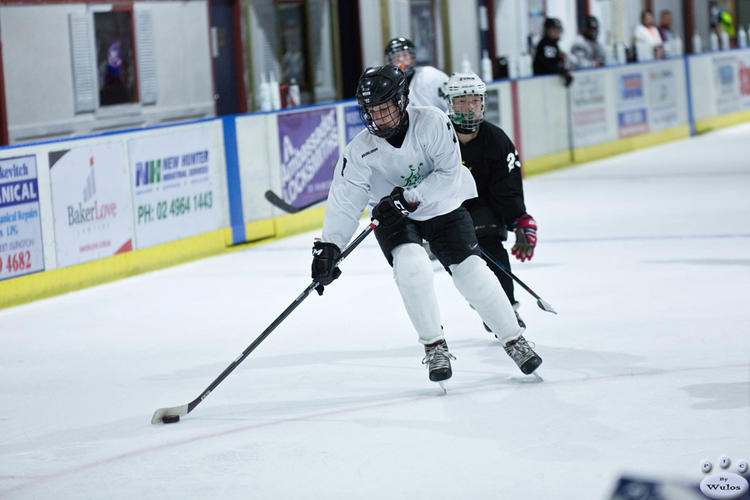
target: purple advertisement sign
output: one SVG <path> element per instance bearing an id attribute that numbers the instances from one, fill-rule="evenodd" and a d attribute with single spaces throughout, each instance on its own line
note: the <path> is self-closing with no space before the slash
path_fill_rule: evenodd
<path id="1" fill-rule="evenodd" d="M 361 120 L 359 112 L 359 107 L 358 103 L 353 105 L 347 106 L 344 109 L 345 132 L 346 142 L 347 144 L 361 131 L 365 128 Z"/>
<path id="2" fill-rule="evenodd" d="M 326 197 L 333 177 L 333 171 L 339 155 L 337 118 L 334 106 L 311 110 L 279 115 L 278 125 L 281 159 L 281 174 L 282 196 L 286 202 L 296 206 L 300 206 Z"/>

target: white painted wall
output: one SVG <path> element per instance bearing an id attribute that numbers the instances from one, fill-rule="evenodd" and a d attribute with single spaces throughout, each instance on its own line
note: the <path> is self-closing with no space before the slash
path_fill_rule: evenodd
<path id="1" fill-rule="evenodd" d="M 479 73 L 480 69 L 479 63 L 480 59 L 479 25 L 478 8 L 476 0 L 446 0 L 448 7 L 448 25 L 450 32 L 450 45 L 451 66 L 443 68 L 446 73 L 461 71 L 461 65 L 464 58 L 468 59 L 472 71 Z"/>
<path id="2" fill-rule="evenodd" d="M 73 84 L 68 27 L 68 14 L 72 12 L 85 13 L 85 4 L 72 5 L 54 5 L 34 8 L 26 5 L 0 7 L 0 33 L 2 37 L 5 90 L 9 128 L 16 128 L 21 126 L 47 123 L 63 126 L 62 130 L 73 130 L 73 125 L 63 123 L 71 119 L 75 120 L 73 104 Z"/>
<path id="3" fill-rule="evenodd" d="M 410 9 L 409 0 L 389 0 L 389 39 L 402 36 L 407 38 L 412 39 L 410 21 Z M 388 41 L 386 40 L 383 45 Z"/>
<path id="4" fill-rule="evenodd" d="M 496 52 L 498 56 L 516 57 L 526 51 L 526 39 L 528 35 L 527 9 L 524 2 L 519 2 L 515 0 L 494 0 L 494 9 L 495 15 L 494 24 Z"/>
<path id="5" fill-rule="evenodd" d="M 156 53 L 159 107 L 176 109 L 189 105 L 213 106 L 213 81 L 209 37 L 209 27 L 206 1 L 186 2 L 156 2 L 136 3 L 135 8 L 148 8 L 152 11 L 154 26 L 154 44 Z"/>
<path id="6" fill-rule="evenodd" d="M 0 34 L 3 46 L 3 60 L 9 139 L 11 144 L 64 137 L 85 135 L 107 130 L 141 127 L 205 117 L 214 116 L 213 85 L 208 38 L 208 16 L 206 0 L 196 0 L 188 2 L 167 1 L 161 2 L 138 2 L 134 9 L 149 9 L 152 13 L 158 93 L 157 103 L 153 105 L 129 105 L 127 112 L 113 113 L 111 108 L 75 114 L 69 26 L 69 13 L 84 14 L 88 11 L 86 4 L 56 4 L 0 6 Z"/>
<path id="7" fill-rule="evenodd" d="M 384 61 L 383 53 L 385 45 L 388 41 L 382 39 L 381 26 L 381 12 L 379 0 L 360 0 L 359 5 L 359 11 L 361 46 L 363 67 L 379 65 L 383 65 Z M 341 43 L 346 43 L 343 39 Z"/>
<path id="8" fill-rule="evenodd" d="M 709 39 L 710 29 L 710 24 L 708 4 L 707 0 L 693 0 L 694 18 L 694 32 L 700 35 L 702 43 L 702 50 L 710 50 L 710 43 Z"/>

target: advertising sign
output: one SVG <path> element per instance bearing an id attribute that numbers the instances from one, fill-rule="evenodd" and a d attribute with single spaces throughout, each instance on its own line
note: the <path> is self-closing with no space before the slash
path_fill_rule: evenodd
<path id="1" fill-rule="evenodd" d="M 733 55 L 727 56 L 715 57 L 713 61 L 714 66 L 715 90 L 715 101 L 718 114 L 725 114 L 739 111 L 740 107 L 740 101 L 739 88 L 737 76 L 737 58 Z"/>
<path id="2" fill-rule="evenodd" d="M 278 120 L 281 160 L 281 176 L 282 196 L 285 201 L 295 206 L 300 206 L 326 197 L 332 181 L 333 171 L 339 154 L 336 112 L 335 107 L 325 107 L 312 110 L 279 115 Z"/>
<path id="3" fill-rule="evenodd" d="M 0 281 L 44 270 L 44 261 L 38 191 L 36 159 L 35 155 L 0 159 Z"/>
<path id="4" fill-rule="evenodd" d="M 121 143 L 111 143 L 65 150 L 49 152 L 50 177 L 54 222 L 55 242 L 58 268 L 106 257 L 132 250 L 132 222 L 125 149 Z"/>
<path id="5" fill-rule="evenodd" d="M 622 138 L 649 132 L 647 114 L 645 103 L 643 81 L 643 74 L 639 72 L 619 75 L 618 80 L 617 106 L 618 128 L 618 136 Z"/>
<path id="6" fill-rule="evenodd" d="M 215 230 L 218 226 L 212 178 L 214 160 L 210 152 L 210 137 L 208 129 L 192 130 L 133 139 L 128 142 L 130 165 L 130 184 L 133 195 L 136 247 L 143 248 Z"/>
<path id="7" fill-rule="evenodd" d="M 574 146 L 579 147 L 602 143 L 608 141 L 607 128 L 605 92 L 605 75 L 601 72 L 583 72 L 575 78 L 571 86 L 570 98 L 571 102 L 572 122 Z"/>
<path id="8" fill-rule="evenodd" d="M 344 111 L 345 131 L 346 145 L 361 131 L 365 129 L 360 117 L 358 104 L 345 106 Z"/>
<path id="9" fill-rule="evenodd" d="M 665 68 L 661 69 L 648 69 L 649 108 L 651 130 L 661 130 L 677 126 L 678 122 L 677 91 L 675 74 L 671 68 Z"/>

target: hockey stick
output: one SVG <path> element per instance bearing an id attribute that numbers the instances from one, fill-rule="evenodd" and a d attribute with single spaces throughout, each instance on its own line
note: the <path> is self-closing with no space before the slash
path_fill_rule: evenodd
<path id="1" fill-rule="evenodd" d="M 556 314 L 557 313 L 550 304 L 545 301 L 523 282 L 505 267 L 492 258 L 491 256 L 480 247 L 480 251 L 483 256 L 493 264 L 523 287 L 530 294 L 537 299 L 537 304 L 542 310 Z"/>
<path id="2" fill-rule="evenodd" d="M 274 192 L 270 190 L 267 190 L 264 195 L 267 200 L 273 205 L 282 210 L 292 214 L 296 213 L 311 207 L 327 200 L 327 196 L 321 199 L 306 204 L 299 207 L 290 204 L 286 202 Z"/>
<path id="3" fill-rule="evenodd" d="M 196 398 L 188 404 L 173 407 L 157 409 L 151 420 L 151 424 L 174 423 L 189 413 L 209 395 L 255 348 L 269 336 L 272 331 L 298 307 L 319 284 L 316 280 L 311 282 L 303 291 L 231 364 Z M 344 249 L 336 263 L 338 265 L 378 226 L 378 220 L 372 220 L 368 226 Z"/>

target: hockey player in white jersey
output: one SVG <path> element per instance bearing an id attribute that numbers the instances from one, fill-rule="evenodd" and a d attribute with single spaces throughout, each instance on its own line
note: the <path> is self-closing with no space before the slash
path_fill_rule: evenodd
<path id="1" fill-rule="evenodd" d="M 421 243 L 425 238 L 444 267 L 450 271 L 456 287 L 505 345 L 511 345 L 512 349 L 506 351 L 525 374 L 531 373 L 543 362 L 523 337 L 512 308 L 496 278 L 480 257 L 472 219 L 461 203 L 478 195 L 471 172 L 462 166 L 459 145 L 452 125 L 445 114 L 432 107 L 407 107 L 409 91 L 405 76 L 397 67 L 389 66 L 367 68 L 359 80 L 357 91 L 361 119 L 366 126 L 346 147 L 336 166 L 328 200 L 321 237 L 313 246 L 312 278 L 325 287 L 342 274 L 335 264 L 358 226 L 359 220 L 366 206 L 370 206 L 372 217 L 380 222 L 374 232 L 384 255 L 393 269 L 393 276 L 410 319 L 425 350 L 423 364 L 427 365 L 430 380 L 440 382 L 452 377 L 451 356 L 445 339 L 433 282 L 433 269 Z"/>
<path id="2" fill-rule="evenodd" d="M 448 80 L 448 76 L 437 68 L 430 66 L 416 66 L 416 51 L 415 46 L 409 39 L 401 37 L 390 40 L 385 49 L 385 58 L 386 64 L 391 64 L 402 70 L 406 77 L 409 88 L 409 101 L 412 106 L 435 106 L 443 111 L 447 111 L 447 105 L 442 93 L 442 87 Z"/>

